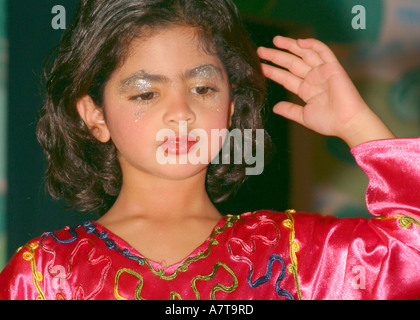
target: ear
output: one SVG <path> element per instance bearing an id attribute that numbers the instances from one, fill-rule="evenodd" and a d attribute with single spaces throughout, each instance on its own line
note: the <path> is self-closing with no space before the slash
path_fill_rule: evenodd
<path id="1" fill-rule="evenodd" d="M 96 139 L 104 143 L 108 142 L 111 138 L 110 133 L 106 124 L 104 114 L 102 109 L 97 106 L 89 95 L 85 95 L 77 101 L 76 106 L 79 114 L 82 119 L 85 123 L 92 134 Z"/>
<path id="2" fill-rule="evenodd" d="M 232 101 L 229 107 L 229 123 L 228 128 L 229 126 L 229 129 L 232 124 L 232 118 L 234 114 L 235 110 L 235 103 L 236 102 Z"/>

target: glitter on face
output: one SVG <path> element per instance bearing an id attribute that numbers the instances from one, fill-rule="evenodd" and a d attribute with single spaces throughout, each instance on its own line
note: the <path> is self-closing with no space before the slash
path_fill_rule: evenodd
<path id="1" fill-rule="evenodd" d="M 189 71 L 187 76 L 191 78 L 195 77 L 207 80 L 209 80 L 216 77 L 223 79 L 222 73 L 220 69 L 219 68 L 212 65 L 205 65 L 198 67 Z"/>
<path id="2" fill-rule="evenodd" d="M 142 110 L 139 110 L 134 113 L 134 114 L 136 118 L 135 123 L 139 122 L 144 114 L 146 112 Z"/>
<path id="3" fill-rule="evenodd" d="M 152 82 L 144 78 L 144 75 L 141 73 L 133 76 L 127 79 L 121 83 L 120 89 L 120 93 L 121 97 L 125 93 L 131 90 L 135 90 L 136 93 L 143 94 L 148 93 L 148 92 L 152 86 Z M 145 112 L 144 110 L 139 110 L 137 109 L 138 107 L 135 108 L 138 110 L 134 112 L 135 118 L 136 116 L 135 123 L 138 123 Z"/>
<path id="4" fill-rule="evenodd" d="M 122 94 L 129 90 L 129 89 L 134 88 L 138 90 L 140 92 L 146 92 L 152 87 L 152 83 L 149 81 L 145 79 L 143 79 L 139 77 L 134 77 L 129 79 L 122 84 L 120 88 L 120 94 Z"/>
<path id="5" fill-rule="evenodd" d="M 151 105 L 150 101 L 154 101 L 152 89 L 156 84 L 168 84 L 170 79 L 162 75 L 149 74 L 143 70 L 141 70 L 120 83 L 119 90 L 121 98 L 128 93 L 130 93 L 130 100 L 137 102 L 135 112 L 134 110 L 135 122 L 138 123 Z M 222 110 L 217 106 L 220 102 L 220 98 L 217 87 L 216 82 L 224 79 L 222 70 L 216 66 L 211 64 L 205 64 L 187 71 L 181 75 L 180 80 L 183 81 L 194 81 L 195 85 L 191 92 L 193 92 L 195 97 L 201 97 L 207 101 L 206 105 L 210 106 L 213 105 L 213 110 L 219 113 Z M 209 94 L 204 94 L 195 91 L 202 88 L 208 89 Z"/>

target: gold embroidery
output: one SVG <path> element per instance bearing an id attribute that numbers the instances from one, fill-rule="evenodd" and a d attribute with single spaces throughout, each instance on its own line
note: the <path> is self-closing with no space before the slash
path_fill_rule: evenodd
<path id="1" fill-rule="evenodd" d="M 414 218 L 409 216 L 402 216 L 399 220 L 400 225 L 405 228 L 409 228 L 411 227 L 413 223 L 420 227 L 420 222 Z"/>
<path id="2" fill-rule="evenodd" d="M 288 267 L 288 271 L 293 274 L 295 282 L 298 298 L 300 300 L 302 299 L 300 289 L 298 275 L 298 263 L 297 259 L 296 254 L 300 249 L 300 247 L 297 241 L 295 241 L 295 232 L 294 219 L 292 215 L 297 212 L 294 210 L 286 210 L 285 213 L 289 219 L 284 220 L 282 223 L 286 228 L 290 229 L 289 241 L 290 245 L 290 255 L 291 263 Z"/>
<path id="3" fill-rule="evenodd" d="M 171 292 L 170 296 L 170 300 L 183 300 L 180 294 L 179 293 L 174 291 L 175 292 Z"/>
<path id="4" fill-rule="evenodd" d="M 16 251 L 19 252 L 24 248 L 30 249 L 28 250 L 30 251 L 25 251 L 22 256 L 24 260 L 30 262 L 31 264 L 31 270 L 34 284 L 39 294 L 36 298 L 36 300 L 46 300 L 45 294 L 43 292 L 41 286 L 39 282 L 43 281 L 43 277 L 42 273 L 36 270 L 35 250 L 40 246 L 36 243 L 30 243 L 20 248 Z"/>
<path id="5" fill-rule="evenodd" d="M 206 276 L 200 275 L 193 278 L 192 285 L 193 290 L 195 294 L 197 300 L 200 300 L 200 294 L 197 289 L 196 286 L 196 281 L 199 280 L 203 280 L 208 281 L 212 279 L 215 275 L 220 265 L 221 266 L 233 277 L 233 283 L 232 285 L 228 287 L 221 284 L 217 284 L 213 287 L 211 291 L 210 298 L 211 300 L 215 300 L 215 295 L 216 291 L 222 291 L 226 293 L 230 293 L 234 291 L 238 286 L 238 280 L 235 274 L 225 263 L 221 262 L 217 262 L 214 267 L 212 273 Z"/>
<path id="6" fill-rule="evenodd" d="M 420 222 L 416 219 L 410 216 L 398 215 L 394 215 L 396 216 L 384 217 L 380 217 L 376 219 L 385 220 L 398 219 L 400 226 L 407 229 L 409 228 L 414 224 L 420 227 Z"/>
<path id="7" fill-rule="evenodd" d="M 114 284 L 114 294 L 117 300 L 127 300 L 129 299 L 123 297 L 119 294 L 118 285 L 121 274 L 126 273 L 135 276 L 138 280 L 139 278 L 140 282 L 137 286 L 135 290 L 135 299 L 138 300 L 143 300 L 145 299 L 140 296 L 143 285 L 143 277 L 138 273 L 132 270 L 125 268 L 118 270 L 115 277 Z"/>
<path id="8" fill-rule="evenodd" d="M 144 262 L 152 272 L 159 277 L 164 280 L 168 280 L 169 281 L 175 279 L 180 272 L 186 272 L 188 269 L 188 264 L 192 263 L 205 258 L 210 254 L 211 248 L 213 245 L 217 245 L 220 243 L 214 239 L 215 236 L 224 232 L 228 227 L 232 227 L 235 222 L 239 220 L 239 216 L 227 215 L 226 218 L 226 222 L 222 228 L 216 226 L 214 230 L 210 236 L 208 248 L 205 252 L 199 251 L 197 256 L 188 258 L 175 270 L 173 274 L 169 276 L 165 276 L 165 270 L 161 269 L 157 270 L 156 271 L 147 259 L 144 260 Z"/>

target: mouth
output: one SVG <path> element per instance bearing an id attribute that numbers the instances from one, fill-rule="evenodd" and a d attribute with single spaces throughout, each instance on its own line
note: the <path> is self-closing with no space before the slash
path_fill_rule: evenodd
<path id="1" fill-rule="evenodd" d="M 165 138 L 165 139 L 161 145 L 161 146 L 166 154 L 176 155 L 187 154 L 190 152 L 193 147 L 199 140 L 195 137 L 188 135 L 176 135 L 169 137 Z"/>

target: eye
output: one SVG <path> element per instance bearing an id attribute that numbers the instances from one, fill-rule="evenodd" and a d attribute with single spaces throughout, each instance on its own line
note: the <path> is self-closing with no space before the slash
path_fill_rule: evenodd
<path id="1" fill-rule="evenodd" d="M 130 100 L 135 100 L 143 102 L 147 102 L 150 101 L 157 96 L 157 94 L 153 92 L 146 92 L 148 93 L 143 93 L 132 97 Z"/>
<path id="2" fill-rule="evenodd" d="M 192 89 L 192 91 L 196 94 L 204 96 L 208 95 L 216 91 L 216 89 L 206 86 L 200 86 Z"/>

